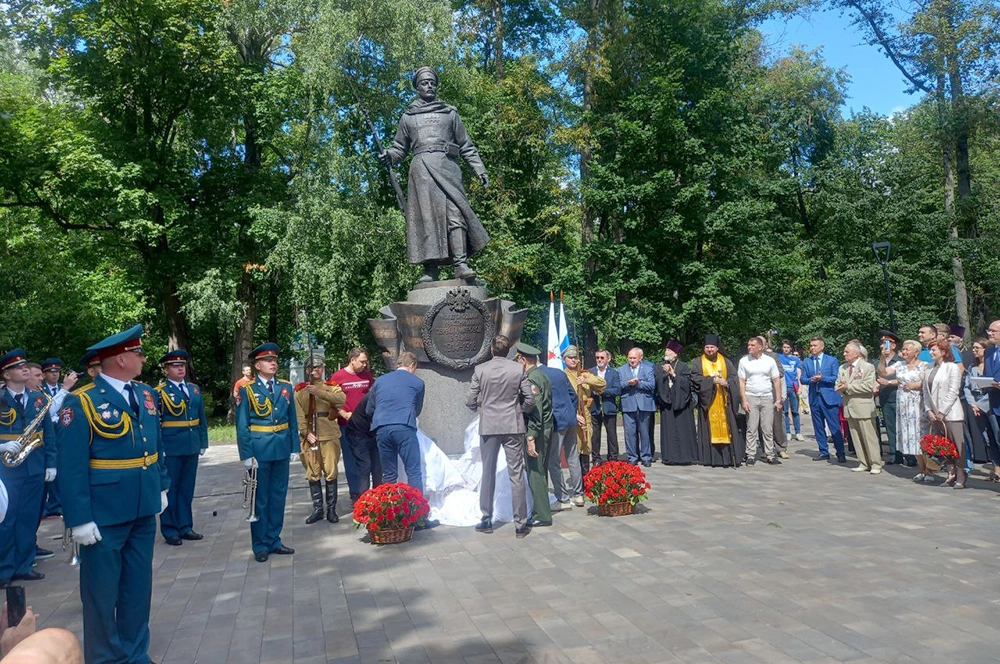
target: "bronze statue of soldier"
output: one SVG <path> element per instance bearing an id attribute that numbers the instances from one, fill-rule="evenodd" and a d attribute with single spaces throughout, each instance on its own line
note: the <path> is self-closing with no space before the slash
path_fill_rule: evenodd
<path id="1" fill-rule="evenodd" d="M 468 265 L 466 260 L 486 246 L 489 236 L 470 205 L 463 185 L 459 157 L 463 158 L 486 188 L 489 182 L 485 167 L 455 108 L 437 100 L 438 75 L 429 67 L 421 67 L 414 72 L 413 85 L 418 95 L 402 114 L 392 146 L 380 153 L 379 160 L 389 167 L 402 161 L 407 153 L 413 154 L 409 170 L 406 210 L 408 256 L 411 264 L 421 264 L 425 271 L 419 282 L 437 281 L 440 265 L 454 265 L 454 278 L 470 280 L 477 275 Z"/>

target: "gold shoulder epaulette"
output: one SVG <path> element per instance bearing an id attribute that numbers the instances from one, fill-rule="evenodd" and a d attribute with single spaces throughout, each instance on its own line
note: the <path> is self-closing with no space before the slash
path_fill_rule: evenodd
<path id="1" fill-rule="evenodd" d="M 74 395 L 79 395 L 84 393 L 89 390 L 95 387 L 95 383 L 91 383 L 80 388 L 75 389 L 70 393 Z"/>

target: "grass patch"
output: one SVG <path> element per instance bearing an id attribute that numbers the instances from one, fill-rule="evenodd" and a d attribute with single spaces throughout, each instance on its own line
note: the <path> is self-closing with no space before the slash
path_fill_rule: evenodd
<path id="1" fill-rule="evenodd" d="M 235 425 L 227 424 L 225 418 L 217 420 L 210 420 L 208 428 L 208 439 L 210 445 L 234 444 L 236 440 L 236 430 Z"/>

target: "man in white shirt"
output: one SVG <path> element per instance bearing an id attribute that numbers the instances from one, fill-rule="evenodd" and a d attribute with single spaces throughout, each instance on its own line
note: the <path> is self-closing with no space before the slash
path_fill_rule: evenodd
<path id="1" fill-rule="evenodd" d="M 780 382 L 782 373 L 773 359 L 763 354 L 763 345 L 758 337 L 753 337 L 747 343 L 748 354 L 740 360 L 737 373 L 739 378 L 742 404 L 747 415 L 746 464 L 751 467 L 755 463 L 759 437 L 763 437 L 766 464 L 777 465 L 781 463 L 775 454 L 773 433 L 774 411 L 781 408 L 781 402 L 775 400 L 774 395 L 782 393 Z"/>

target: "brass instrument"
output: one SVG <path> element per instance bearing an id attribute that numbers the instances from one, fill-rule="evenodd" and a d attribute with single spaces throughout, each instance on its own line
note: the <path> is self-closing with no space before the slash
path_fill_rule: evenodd
<path id="1" fill-rule="evenodd" d="M 37 413 L 33 419 L 21 433 L 15 441 L 21 447 L 18 452 L 7 452 L 2 455 L 2 462 L 5 467 L 12 468 L 20 466 L 34 450 L 43 445 L 42 433 L 38 431 L 52 403 L 50 399 L 43 409 Z"/>
<path id="2" fill-rule="evenodd" d="M 79 545 L 74 541 L 71 528 L 64 528 L 64 531 L 62 541 L 62 547 L 63 551 L 71 550 L 71 558 L 69 562 L 71 565 L 76 566 L 80 564 L 79 553 Z"/>
<path id="3" fill-rule="evenodd" d="M 259 520 L 256 514 L 255 509 L 257 486 L 257 467 L 255 463 L 251 468 L 245 468 L 242 482 L 244 489 L 244 499 L 243 508 L 249 510 L 245 520 L 251 523 Z"/>

